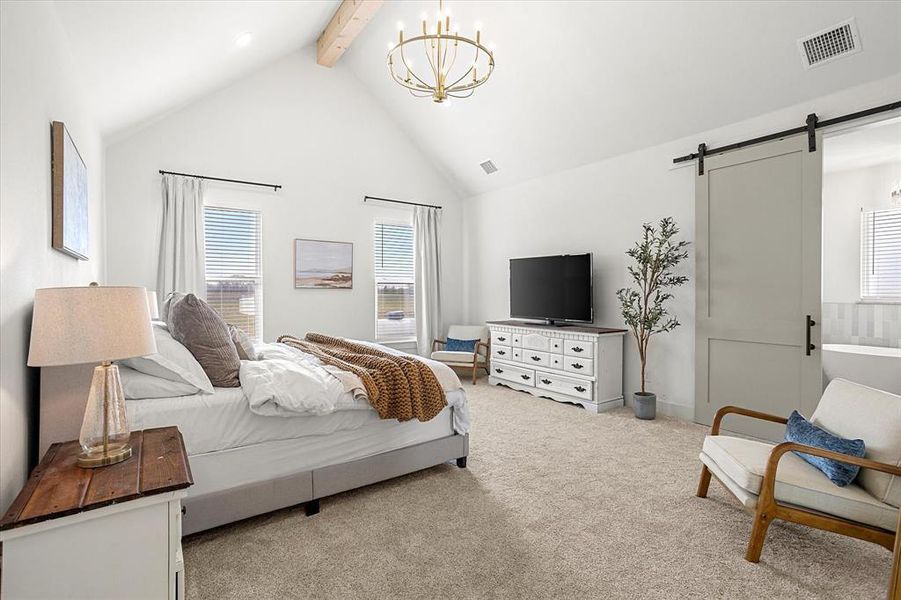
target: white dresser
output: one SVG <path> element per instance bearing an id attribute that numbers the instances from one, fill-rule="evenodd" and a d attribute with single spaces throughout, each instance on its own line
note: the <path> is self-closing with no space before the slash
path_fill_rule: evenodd
<path id="1" fill-rule="evenodd" d="M 488 323 L 491 333 L 491 360 L 489 384 L 501 385 L 558 401 L 579 404 L 594 413 L 623 406 L 622 373 L 623 337 L 627 331 L 620 329 L 610 329 L 588 326 L 567 326 L 561 327 L 512 321 L 493 321 Z"/>

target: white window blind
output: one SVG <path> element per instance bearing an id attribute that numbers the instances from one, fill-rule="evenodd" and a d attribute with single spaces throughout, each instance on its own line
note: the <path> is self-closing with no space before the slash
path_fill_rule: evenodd
<path id="1" fill-rule="evenodd" d="M 413 225 L 382 222 L 376 222 L 374 234 L 374 255 L 376 298 L 377 311 L 376 318 L 376 340 L 381 341 L 398 341 L 415 339 L 416 335 L 414 292 L 415 277 L 414 264 Z"/>
<path id="2" fill-rule="evenodd" d="M 223 318 L 226 322 L 242 329 L 251 337 L 258 340 L 262 339 L 262 285 L 261 252 L 261 217 L 258 211 L 208 206 L 204 208 L 206 265 L 205 270 L 207 301 Z"/>
<path id="3" fill-rule="evenodd" d="M 861 227 L 861 299 L 901 299 L 901 208 L 862 212 Z"/>

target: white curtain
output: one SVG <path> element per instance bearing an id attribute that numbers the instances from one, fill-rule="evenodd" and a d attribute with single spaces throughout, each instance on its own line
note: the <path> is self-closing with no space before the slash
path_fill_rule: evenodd
<path id="1" fill-rule="evenodd" d="M 434 339 L 441 336 L 440 283 L 440 210 L 431 207 L 415 206 L 413 214 L 415 249 L 415 302 L 417 337 L 417 344 L 420 355 L 428 356 Z"/>
<path id="2" fill-rule="evenodd" d="M 162 175 L 162 196 L 163 208 L 158 271 L 157 291 L 161 302 L 173 291 L 192 293 L 205 299 L 205 243 L 203 213 L 203 183 L 200 179 L 171 175 Z"/>

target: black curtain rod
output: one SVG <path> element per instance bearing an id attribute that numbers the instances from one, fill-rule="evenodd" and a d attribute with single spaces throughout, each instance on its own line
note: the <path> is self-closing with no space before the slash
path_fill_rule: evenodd
<path id="1" fill-rule="evenodd" d="M 802 126 L 755 138 L 716 148 L 704 148 L 704 155 L 708 156 L 712 154 L 725 152 L 776 139 L 808 132 L 809 125 Z M 818 129 L 870 116 L 874 114 L 896 110 L 901 108 L 901 100 L 887 104 L 830 119 L 815 122 L 814 128 Z M 700 153 L 692 153 L 673 159 L 673 163 L 677 164 L 699 158 Z"/>
<path id="2" fill-rule="evenodd" d="M 277 184 L 264 183 L 240 180 L 207 176 L 160 170 L 159 171 L 160 174 L 167 174 L 187 177 L 201 179 L 232 183 L 262 187 L 271 188 L 275 191 L 277 191 L 283 187 Z"/>
<path id="3" fill-rule="evenodd" d="M 442 209 L 442 206 L 418 203 L 385 198 L 378 197 L 374 197 L 366 195 L 364 198 L 364 202 L 368 200 L 373 200 L 415 206 L 420 206 L 438 209 Z"/>

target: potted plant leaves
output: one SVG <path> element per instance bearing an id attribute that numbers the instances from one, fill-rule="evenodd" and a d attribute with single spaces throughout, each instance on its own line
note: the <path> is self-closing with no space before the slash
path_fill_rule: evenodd
<path id="1" fill-rule="evenodd" d="M 647 391 L 645 384 L 649 341 L 653 335 L 670 331 L 681 325 L 676 317 L 669 315 L 666 304 L 673 297 L 670 290 L 686 283 L 689 277 L 676 273 L 676 268 L 688 255 L 687 247 L 690 242 L 673 240 L 680 231 L 671 216 L 660 220 L 657 226 L 647 223 L 643 223 L 643 235 L 626 254 L 635 262 L 627 267 L 634 286 L 617 290 L 617 297 L 621 304 L 622 314 L 626 324 L 637 343 L 641 366 L 640 379 L 640 391 L 633 394 L 633 406 L 636 417 L 640 419 L 654 419 L 656 415 L 656 394 Z"/>

